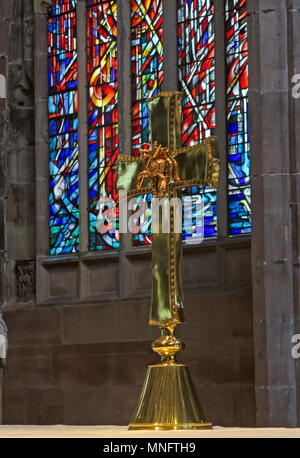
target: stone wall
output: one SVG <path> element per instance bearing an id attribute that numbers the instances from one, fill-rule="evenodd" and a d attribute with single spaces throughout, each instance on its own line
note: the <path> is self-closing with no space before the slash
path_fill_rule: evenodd
<path id="1" fill-rule="evenodd" d="M 13 11 L 12 2 L 2 2 L 0 5 L 0 68 L 1 82 L 0 105 L 0 307 L 2 307 L 6 299 L 6 269 L 7 263 L 6 240 L 6 215 L 7 193 L 7 163 L 8 131 L 7 93 L 7 82 L 9 55 L 9 46 L 11 34 L 11 26 Z M 0 369 L 0 425 L 2 422 L 2 369 Z"/>
<path id="2" fill-rule="evenodd" d="M 25 288 L 20 287 L 28 263 L 35 259 L 35 205 L 34 201 L 35 189 L 34 145 L 35 141 L 34 128 L 33 52 L 33 2 L 29 0 L 15 0 L 8 2 L 2 2 L 0 6 L 1 37 L 0 54 L 6 72 L 7 96 L 4 108 L 0 113 L 1 120 L 0 141 L 1 154 L 0 175 L 0 266 L 2 284 L 1 291 L 1 303 L 6 305 L 13 304 L 17 301 L 26 302 L 29 298 Z"/>
<path id="3" fill-rule="evenodd" d="M 33 0 L 13 0 L 0 3 L 0 75 L 4 75 L 5 83 L 5 98 L 0 99 L 0 307 L 4 306 L 15 305 L 17 301 L 33 303 L 32 299 L 20 285 L 23 281 L 22 276 L 27 268 L 27 264 L 35 259 L 35 238 L 34 183 L 35 174 L 34 157 L 34 103 L 33 80 Z M 18 266 L 20 262 L 22 266 L 22 272 Z"/>
<path id="4" fill-rule="evenodd" d="M 48 259 L 48 173 L 47 114 L 47 76 L 46 9 L 48 0 L 35 1 L 34 44 L 32 29 L 33 2 L 29 0 L 16 0 L 0 6 L 0 11 L 9 30 L 4 53 L 7 61 L 8 95 L 4 117 L 5 133 L 0 133 L 4 162 L 0 170 L 6 183 L 0 186 L 0 202 L 3 242 L 0 246 L 4 287 L 0 289 L 9 331 L 9 351 L 4 380 L 4 424 L 127 424 L 135 406 L 143 381 L 147 365 L 158 360 L 150 350 L 151 342 L 159 333 L 147 325 L 151 285 L 150 266 L 151 250 L 132 249 L 129 239 L 123 239 L 121 252 L 102 256 L 84 252 L 77 256 Z M 179 358 L 189 364 L 199 397 L 210 420 L 222 426 L 255 426 L 254 373 L 251 288 L 251 248 L 249 239 L 230 240 L 223 237 L 199 247 L 185 250 L 185 303 L 188 321 L 177 333 L 186 342 L 186 349 Z M 120 141 L 125 149 L 131 146 L 128 131 L 130 125 L 129 104 L 130 89 L 125 78 L 129 78 L 128 42 L 120 57 L 123 77 L 120 82 L 124 94 L 120 124 Z M 33 84 L 33 53 L 35 58 Z"/>
<path id="5" fill-rule="evenodd" d="M 0 102 L 0 302 L 4 305 L 10 344 L 4 382 L 4 423 L 127 424 L 134 408 L 148 364 L 157 360 L 149 345 L 158 333 L 147 325 L 150 288 L 150 250 L 131 250 L 130 241 L 124 239 L 120 256 L 95 257 L 87 253 L 68 259 L 49 260 L 47 248 L 48 215 L 47 198 L 48 189 L 46 15 L 47 0 L 35 0 L 35 49 L 33 53 L 32 0 L 13 0 L 0 3 L 0 74 L 7 76 L 7 99 Z M 249 99 L 252 169 L 253 218 L 252 255 L 249 240 L 228 240 L 223 233 L 217 241 L 186 252 L 185 289 L 188 324 L 180 328 L 178 334 L 188 344 L 180 359 L 190 365 L 198 393 L 209 419 L 222 426 L 295 426 L 300 424 L 300 360 L 291 359 L 292 335 L 300 333 L 299 282 L 299 100 L 292 97 L 292 76 L 300 73 L 300 0 L 248 0 L 250 90 Z M 123 151 L 129 148 L 130 104 L 128 37 L 122 35 L 123 52 L 120 57 L 122 76 L 120 83 L 124 96 L 121 102 L 120 137 Z M 33 85 L 33 54 L 35 58 L 35 80 Z M 128 20 L 128 11 L 122 11 L 123 21 Z M 176 85 L 170 66 L 169 79 Z M 119 6 L 126 10 L 126 3 L 120 0 Z M 39 294 L 36 299 L 35 277 Z"/>
<path id="6" fill-rule="evenodd" d="M 300 73 L 300 47 L 299 43 L 300 17 L 300 0 L 256 0 L 248 2 L 249 28 L 249 95 L 252 191 L 253 211 L 252 258 L 255 367 L 257 418 L 257 426 L 279 426 L 294 427 L 300 424 L 300 361 L 292 358 L 292 336 L 299 333 L 300 326 L 299 289 L 299 179 L 300 175 L 299 160 L 299 135 L 300 101 L 292 96 L 293 76 Z"/>
<path id="7" fill-rule="evenodd" d="M 36 307 L 22 310 L 11 310 L 5 314 L 10 331 L 10 345 L 8 363 L 5 373 L 4 396 L 4 422 L 8 424 L 113 424 L 124 425 L 128 424 L 138 399 L 146 372 L 147 365 L 158 362 L 158 357 L 151 350 L 151 343 L 158 334 L 158 330 L 147 325 L 149 309 L 149 299 L 106 302 L 96 305 Z M 242 288 L 240 292 L 206 293 L 187 294 L 185 303 L 188 320 L 178 331 L 178 336 L 186 343 L 186 348 L 179 357 L 180 361 L 188 364 L 199 398 L 208 417 L 215 424 L 225 426 L 255 426 L 254 373 L 252 331 L 252 316 L 251 293 Z"/>

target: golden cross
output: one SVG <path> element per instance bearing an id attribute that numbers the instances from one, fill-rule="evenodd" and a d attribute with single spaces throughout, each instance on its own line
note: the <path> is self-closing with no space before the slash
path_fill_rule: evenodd
<path id="1" fill-rule="evenodd" d="M 217 188 L 220 168 L 217 141 L 216 137 L 209 137 L 199 144 L 188 148 L 181 148 L 182 92 L 163 92 L 147 100 L 149 110 L 153 144 L 151 149 L 145 148 L 141 150 L 141 157 L 133 157 L 119 154 L 117 186 L 119 191 L 126 191 L 128 199 L 144 194 L 152 193 L 154 197 L 167 197 L 171 200 L 179 195 L 182 188 L 200 185 Z M 170 233 L 152 232 L 152 296 L 150 316 L 150 325 L 158 325 L 161 329 L 169 328 L 173 329 L 176 325 L 184 322 L 182 277 L 182 234 L 175 232 L 175 220 L 174 207 L 170 205 Z M 160 222 L 152 220 L 152 226 L 160 227 Z"/>

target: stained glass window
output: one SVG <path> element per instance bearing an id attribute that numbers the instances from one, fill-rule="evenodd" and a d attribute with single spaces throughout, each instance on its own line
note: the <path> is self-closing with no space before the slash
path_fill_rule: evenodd
<path id="1" fill-rule="evenodd" d="M 50 255 L 66 254 L 78 251 L 79 247 L 79 192 L 78 169 L 78 116 L 77 69 L 76 16 L 76 0 L 55 0 L 49 9 L 48 28 L 48 79 L 49 95 L 48 99 L 49 113 L 50 176 Z"/>
<path id="2" fill-rule="evenodd" d="M 88 166 L 90 251 L 119 248 L 118 211 L 118 197 L 116 191 L 116 163 L 118 152 L 117 4 L 117 0 L 87 0 L 87 26 L 88 138 Z M 50 254 L 55 255 L 72 253 L 79 251 L 79 200 L 78 123 L 76 0 L 53 0 L 48 19 L 49 109 L 50 181 Z M 228 195 L 229 235 L 242 234 L 251 232 L 250 157 L 248 111 L 248 65 L 246 0 L 224 0 L 225 10 L 226 101 L 227 113 Z M 215 133 L 215 0 L 177 0 L 178 18 L 178 63 L 179 89 L 184 92 L 182 141 L 184 146 L 193 146 Z M 149 116 L 146 99 L 161 91 L 163 79 L 163 41 L 162 0 L 130 0 L 131 10 L 131 21 L 132 137 L 133 154 L 137 155 L 142 144 L 150 141 Z M 191 195 L 193 204 L 203 197 L 205 216 L 204 236 L 208 237 L 217 236 L 216 192 L 208 188 L 194 187 L 183 190 L 183 199 Z M 136 224 L 142 227 L 134 235 L 134 245 L 151 244 L 151 196 L 140 196 L 135 209 Z M 183 239 L 188 240 L 192 234 L 183 225 Z M 141 218 L 137 212 L 142 209 L 148 209 Z M 99 226 L 105 230 L 99 233 Z"/>
<path id="3" fill-rule="evenodd" d="M 149 114 L 146 102 L 146 99 L 160 92 L 163 80 L 163 39 L 162 16 L 162 0 L 131 0 L 131 60 L 132 82 L 132 115 L 133 147 L 134 155 L 138 155 L 141 144 L 149 141 Z"/>
<path id="4" fill-rule="evenodd" d="M 89 90 L 88 112 L 89 160 L 89 195 L 90 251 L 119 248 L 118 217 L 118 197 L 116 187 L 116 162 L 118 154 L 118 94 L 117 71 L 117 0 L 87 0 L 87 67 Z M 100 233 L 99 229 L 100 225 L 102 229 Z"/>
<path id="5" fill-rule="evenodd" d="M 228 177 L 229 195 L 229 229 L 230 235 L 243 234 L 251 231 L 251 218 L 250 161 L 249 127 L 248 112 L 248 53 L 247 30 L 247 17 L 246 0 L 226 0 L 226 10 L 225 14 L 226 28 L 226 52 L 227 74 L 227 129 L 228 159 L 229 173 Z"/>
<path id="6" fill-rule="evenodd" d="M 136 203 L 134 211 L 134 217 L 135 231 L 133 235 L 133 241 L 134 245 L 138 246 L 143 245 L 151 245 L 152 241 L 151 222 L 152 224 L 152 213 L 151 208 L 152 194 L 147 194 L 149 195 L 140 196 L 136 199 Z"/>
<path id="7" fill-rule="evenodd" d="M 180 89 L 184 92 L 183 109 L 183 127 L 182 140 L 183 146 L 192 146 L 215 134 L 215 44 L 214 21 L 214 0 L 178 0 L 178 65 Z M 183 197 L 190 196 L 196 201 L 202 196 L 204 207 L 204 237 L 211 237 L 217 235 L 216 191 L 201 187 L 193 187 L 183 191 Z M 188 239 L 193 234 L 187 232 L 183 226 L 184 239 Z"/>
<path id="8" fill-rule="evenodd" d="M 132 83 L 132 116 L 133 154 L 138 156 L 141 145 L 150 141 L 149 116 L 146 100 L 161 91 L 163 80 L 163 34 L 162 11 L 162 0 L 131 0 L 131 61 Z M 142 213 L 142 218 L 136 217 L 137 230 L 133 238 L 135 245 L 146 245 L 150 244 L 152 240 L 151 231 L 151 210 L 150 208 L 151 196 L 141 196 L 138 200 L 136 208 L 136 214 Z"/>

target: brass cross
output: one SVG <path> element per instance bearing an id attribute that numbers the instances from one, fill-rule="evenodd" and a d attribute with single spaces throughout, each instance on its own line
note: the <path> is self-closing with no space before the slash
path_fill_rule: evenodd
<path id="1" fill-rule="evenodd" d="M 141 157 L 135 157 L 119 155 L 117 184 L 118 190 L 126 191 L 128 199 L 144 194 L 152 193 L 154 197 L 161 197 L 165 196 L 171 199 L 180 195 L 180 190 L 185 187 L 201 185 L 217 188 L 220 168 L 218 153 L 217 138 L 212 136 L 195 146 L 187 148 L 182 148 L 181 138 L 182 92 L 163 92 L 147 100 L 149 109 L 153 144 L 150 149 L 145 148 L 141 150 Z M 175 232 L 175 221 L 174 208 L 170 206 L 170 233 L 152 232 L 152 295 L 150 317 L 150 325 L 156 325 L 163 329 L 174 329 L 176 325 L 185 321 L 183 307 L 182 266 L 182 235 Z M 160 227 L 160 222 L 152 220 L 152 226 Z"/>

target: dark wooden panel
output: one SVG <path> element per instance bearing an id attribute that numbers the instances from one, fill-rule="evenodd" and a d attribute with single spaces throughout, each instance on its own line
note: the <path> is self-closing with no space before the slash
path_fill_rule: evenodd
<path id="1" fill-rule="evenodd" d="M 82 286 L 81 295 L 82 299 L 89 298 L 98 298 L 102 300 L 106 298 L 112 299 L 118 297 L 119 281 L 119 267 L 117 258 L 110 259 L 96 260 L 82 263 L 81 270 L 81 288 Z"/>
<path id="2" fill-rule="evenodd" d="M 244 286 L 248 285 L 251 286 L 251 249 L 246 246 L 244 247 L 233 247 L 230 249 L 226 248 L 227 258 L 227 272 L 228 286 Z"/>
<path id="3" fill-rule="evenodd" d="M 139 254 L 136 256 L 131 256 L 127 257 L 126 261 L 127 265 L 126 274 L 128 281 L 128 297 L 134 297 L 149 296 L 151 292 L 152 283 L 151 266 L 151 253 L 146 253 L 144 254 Z"/>
<path id="4" fill-rule="evenodd" d="M 46 271 L 48 278 L 48 297 L 51 298 L 59 297 L 68 298 L 68 299 L 72 298 L 76 299 L 78 297 L 79 289 L 79 272 L 77 263 L 67 263 L 64 264 L 47 265 Z"/>
<path id="5" fill-rule="evenodd" d="M 193 288 L 203 288 L 216 287 L 218 283 L 218 275 L 217 252 L 215 247 L 211 248 L 207 246 L 206 250 L 204 247 L 195 247 L 192 249 L 190 248 L 184 251 L 183 273 L 184 289 Z"/>

